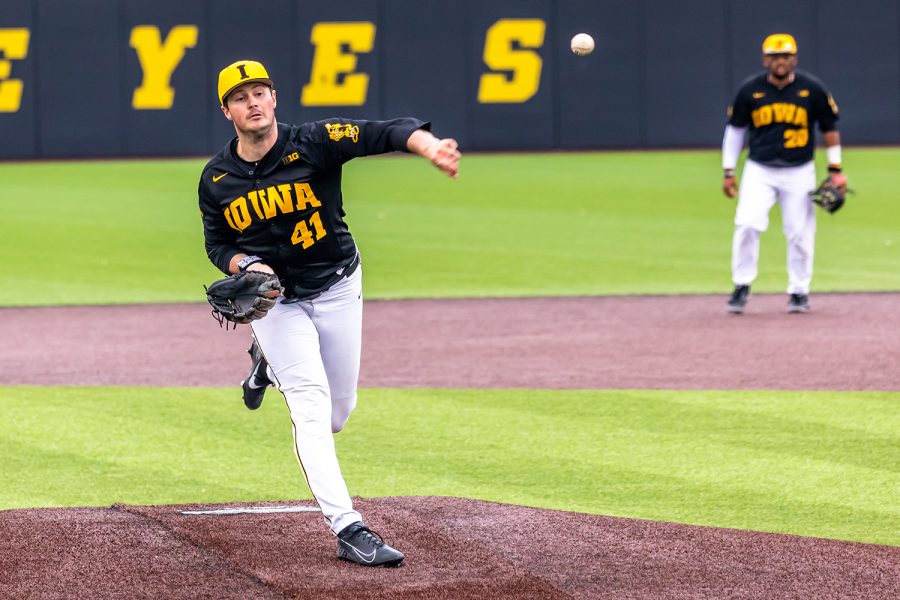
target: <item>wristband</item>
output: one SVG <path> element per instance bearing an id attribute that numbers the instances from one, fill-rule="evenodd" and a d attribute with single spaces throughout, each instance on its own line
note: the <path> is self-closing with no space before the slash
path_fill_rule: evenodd
<path id="1" fill-rule="evenodd" d="M 263 262 L 262 258 L 254 255 L 250 255 L 245 257 L 238 262 L 238 266 L 239 272 L 245 272 L 250 265 Z"/>
<path id="2" fill-rule="evenodd" d="M 734 170 L 732 169 L 725 169 L 724 172 L 724 178 L 730 178 L 734 177 Z"/>
<path id="3" fill-rule="evenodd" d="M 829 164 L 828 167 L 828 172 L 831 173 L 841 173 L 842 171 L 842 166 L 839 164 Z"/>

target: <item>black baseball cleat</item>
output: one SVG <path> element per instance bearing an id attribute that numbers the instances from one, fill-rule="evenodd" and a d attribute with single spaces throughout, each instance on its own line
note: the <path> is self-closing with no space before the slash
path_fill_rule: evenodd
<path id="1" fill-rule="evenodd" d="M 252 360 L 252 366 L 246 378 L 242 381 L 243 397 L 244 402 L 247 408 L 251 410 L 255 410 L 259 408 L 262 402 L 267 387 L 273 383 L 269 378 L 267 374 L 268 365 L 259 348 L 255 339 L 248 350 Z"/>
<path id="2" fill-rule="evenodd" d="M 736 285 L 728 303 L 728 312 L 732 314 L 741 314 L 744 312 L 744 308 L 747 302 L 750 290 L 750 285 Z"/>
<path id="3" fill-rule="evenodd" d="M 810 309 L 807 294 L 794 293 L 789 296 L 788 311 L 790 313 L 807 313 Z"/>
<path id="4" fill-rule="evenodd" d="M 337 536 L 337 558 L 350 561 L 364 566 L 377 567 L 397 567 L 404 559 L 404 555 L 384 542 L 381 537 L 366 527 L 360 522 L 355 522 L 343 529 Z"/>

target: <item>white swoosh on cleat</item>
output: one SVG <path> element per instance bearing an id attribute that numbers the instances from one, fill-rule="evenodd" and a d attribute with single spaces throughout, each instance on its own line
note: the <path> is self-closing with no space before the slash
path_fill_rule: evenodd
<path id="1" fill-rule="evenodd" d="M 375 557 L 376 551 L 375 549 L 370 553 L 364 553 L 358 550 L 357 548 L 341 539 L 341 541 L 344 545 L 352 550 L 365 562 L 373 562 Z"/>

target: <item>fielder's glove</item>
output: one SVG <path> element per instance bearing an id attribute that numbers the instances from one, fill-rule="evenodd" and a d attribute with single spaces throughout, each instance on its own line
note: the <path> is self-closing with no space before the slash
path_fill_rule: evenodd
<path id="1" fill-rule="evenodd" d="M 246 324 L 252 321 L 263 318 L 276 302 L 276 298 L 282 293 L 283 288 L 276 275 L 257 271 L 246 271 L 216 281 L 206 288 L 207 298 L 212 308 L 212 316 L 221 324 L 228 328 L 226 321 L 235 324 Z"/>
<path id="2" fill-rule="evenodd" d="M 845 203 L 847 193 L 853 193 L 846 186 L 847 181 L 845 176 L 841 175 L 835 176 L 829 175 L 815 190 L 809 193 L 813 202 L 829 213 L 833 213 L 840 209 Z"/>

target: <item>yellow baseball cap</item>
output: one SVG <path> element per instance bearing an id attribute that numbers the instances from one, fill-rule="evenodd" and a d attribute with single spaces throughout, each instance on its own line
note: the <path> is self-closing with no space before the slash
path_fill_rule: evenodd
<path id="1" fill-rule="evenodd" d="M 797 54 L 797 45 L 795 40 L 792 35 L 780 33 L 770 35 L 765 38 L 762 46 L 763 54 Z"/>
<path id="2" fill-rule="evenodd" d="M 264 83 L 270 87 L 274 87 L 273 81 L 270 78 L 264 66 L 260 63 L 256 61 L 246 60 L 239 60 L 226 67 L 220 71 L 218 79 L 218 98 L 220 99 L 222 106 L 225 106 L 226 97 L 237 87 L 246 83 L 253 82 L 260 82 Z"/>

